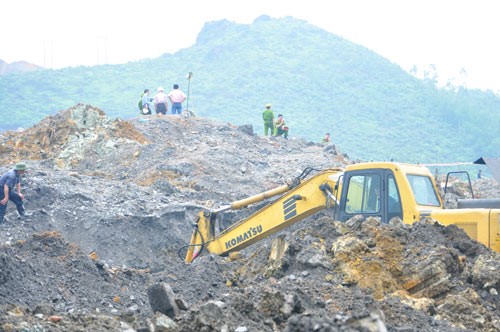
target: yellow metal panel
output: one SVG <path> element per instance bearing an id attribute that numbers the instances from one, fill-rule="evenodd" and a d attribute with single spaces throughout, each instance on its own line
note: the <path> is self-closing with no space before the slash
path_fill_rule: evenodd
<path id="1" fill-rule="evenodd" d="M 500 210 L 496 209 L 495 210 L 491 210 L 490 217 L 490 238 L 491 248 L 496 251 L 500 253 Z"/>
<path id="2" fill-rule="evenodd" d="M 492 228 L 498 228 L 498 219 L 492 220 L 490 218 L 491 209 L 450 209 L 448 210 L 433 211 L 430 216 L 445 225 L 449 225 L 454 224 L 461 228 L 473 239 L 493 249 L 495 245 L 492 241 L 494 236 L 492 233 Z M 497 226 L 494 225 L 496 222 Z"/>

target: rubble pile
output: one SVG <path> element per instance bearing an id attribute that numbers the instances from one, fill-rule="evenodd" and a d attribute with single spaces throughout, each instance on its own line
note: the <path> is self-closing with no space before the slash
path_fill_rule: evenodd
<path id="1" fill-rule="evenodd" d="M 44 119 L 38 124 L 21 132 L 8 132 L 0 147 L 0 160 L 2 164 L 9 164 L 16 160 L 25 159 L 50 161 L 62 169 L 74 169 L 80 171 L 97 170 L 105 161 L 105 157 L 117 153 L 127 160 L 134 154 L 138 145 L 147 143 L 147 139 L 128 122 L 117 120 L 111 121 L 102 110 L 93 107 L 89 105 L 80 104 Z"/>
<path id="2" fill-rule="evenodd" d="M 500 256 L 470 239 L 456 226 L 445 227 L 428 219 L 409 226 L 398 222 L 381 225 L 378 219 L 353 218 L 344 224 L 333 220 L 326 211 L 312 216 L 228 258 L 203 254 L 190 265 L 183 264 L 181 249 L 189 240 L 196 215 L 202 208 L 215 208 L 278 186 L 297 176 L 307 167 L 321 169 L 346 166 L 351 161 L 333 145 L 322 145 L 291 136 L 289 140 L 261 137 L 249 126 L 234 126 L 196 117 L 164 116 L 143 116 L 127 121 L 108 119 L 103 111 L 89 105 L 79 104 L 21 132 L 6 132 L 0 138 L 0 172 L 5 172 L 17 161 L 24 160 L 30 168 L 22 184 L 30 217 L 18 219 L 13 206 L 9 203 L 6 223 L 0 225 L 0 330 L 13 331 L 412 331 L 500 331 Z M 486 179 L 474 181 L 474 190 L 484 197 L 498 197 L 498 185 Z M 237 220 L 250 212 L 244 210 L 228 213 L 230 219 Z"/>

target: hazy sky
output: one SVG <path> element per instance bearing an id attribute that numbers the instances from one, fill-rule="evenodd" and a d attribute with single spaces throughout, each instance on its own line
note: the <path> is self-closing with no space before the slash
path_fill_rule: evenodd
<path id="1" fill-rule="evenodd" d="M 468 87 L 490 89 L 500 93 L 500 50 L 498 35 L 500 31 L 500 0 L 322 0 L 159 0 L 128 1 L 106 0 L 29 0 L 19 1 L 7 0 L 0 3 L 0 59 L 9 63 L 22 60 L 52 68 L 59 68 L 68 66 L 123 63 L 144 58 L 157 57 L 164 53 L 171 53 L 194 44 L 198 33 L 206 22 L 223 19 L 248 24 L 262 14 L 277 18 L 289 16 L 305 20 L 312 24 L 372 50 L 408 70 L 415 64 L 422 70 L 434 63 L 440 75 L 457 83 L 466 80 Z"/>

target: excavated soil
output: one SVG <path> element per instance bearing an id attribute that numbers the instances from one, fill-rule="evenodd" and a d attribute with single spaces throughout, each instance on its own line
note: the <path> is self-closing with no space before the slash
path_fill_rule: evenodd
<path id="1" fill-rule="evenodd" d="M 23 160 L 30 166 L 22 184 L 30 217 L 19 219 L 11 202 L 7 209 L 7 222 L 0 225 L 0 331 L 368 331 L 500 331 L 500 256 L 472 240 L 461 229 L 425 220 L 409 226 L 396 222 L 382 226 L 377 219 L 354 218 L 343 224 L 333 220 L 328 211 L 323 211 L 228 258 L 205 254 L 188 266 L 181 261 L 182 248 L 189 240 L 196 215 L 202 208 L 217 208 L 236 200 L 276 187 L 297 176 L 307 167 L 321 169 L 346 166 L 351 161 L 333 145 L 322 145 L 291 136 L 289 140 L 261 137 L 249 126 L 235 126 L 195 117 L 165 116 L 146 116 L 127 121 L 108 119 L 104 112 L 89 105 L 79 104 L 21 132 L 6 132 L 0 138 L 0 172 L 5 172 L 17 161 Z M 497 182 L 481 178 L 473 183 L 481 198 L 498 197 L 500 191 Z M 263 204 L 226 214 L 224 222 L 230 223 L 247 215 Z"/>

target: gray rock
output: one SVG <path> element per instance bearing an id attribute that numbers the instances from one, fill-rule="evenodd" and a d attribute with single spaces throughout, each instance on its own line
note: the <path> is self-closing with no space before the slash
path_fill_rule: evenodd
<path id="1" fill-rule="evenodd" d="M 223 320 L 223 312 L 220 306 L 213 302 L 207 302 L 199 307 L 199 313 L 198 318 L 202 325 L 209 326 L 216 325 Z"/>
<path id="2" fill-rule="evenodd" d="M 251 125 L 240 125 L 242 126 L 238 126 L 239 131 L 240 131 L 249 135 L 254 135 L 253 126 Z"/>
<path id="3" fill-rule="evenodd" d="M 153 312 L 158 312 L 163 314 L 171 318 L 173 318 L 179 315 L 180 311 L 175 300 L 175 295 L 173 291 L 169 285 L 164 283 L 159 284 L 155 284 L 147 288 L 147 292 L 150 304 Z"/>
<path id="4" fill-rule="evenodd" d="M 177 331 L 177 326 L 175 322 L 169 317 L 163 314 L 157 312 L 154 317 L 153 322 L 153 331 L 158 332 L 173 332 Z"/>

